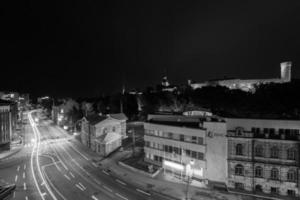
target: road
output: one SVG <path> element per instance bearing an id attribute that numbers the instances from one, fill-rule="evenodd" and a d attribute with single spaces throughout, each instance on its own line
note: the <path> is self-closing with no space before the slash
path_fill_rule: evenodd
<path id="1" fill-rule="evenodd" d="M 68 200 L 77 199 L 106 200 L 110 199 L 125 200 L 169 199 L 157 194 L 151 194 L 119 179 L 95 164 L 86 149 L 79 145 L 75 145 L 73 141 L 73 137 L 60 128 L 51 124 L 51 121 L 46 119 L 38 112 L 31 112 L 27 114 L 30 123 L 25 127 L 27 139 L 27 143 L 22 151 L 15 155 L 10 160 L 0 164 L 1 178 L 8 182 L 17 184 L 17 190 L 11 195 L 11 199 L 23 199 L 28 200 L 33 199 L 52 200 Z M 40 119 L 38 123 L 35 122 L 35 117 Z M 8 174 L 3 176 L 1 174 Z"/>

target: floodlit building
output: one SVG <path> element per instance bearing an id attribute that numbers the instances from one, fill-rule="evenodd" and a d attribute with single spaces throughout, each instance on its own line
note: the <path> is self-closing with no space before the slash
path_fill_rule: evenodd
<path id="1" fill-rule="evenodd" d="M 97 114 L 85 117 L 81 120 L 82 129 L 81 127 L 81 140 L 83 144 L 90 148 L 95 152 L 102 156 L 106 156 L 120 147 L 121 145 L 123 133 L 122 126 L 123 121 L 118 119 L 113 118 L 112 116 L 98 115 Z"/>
<path id="2" fill-rule="evenodd" d="M 188 84 L 194 89 L 201 88 L 207 86 L 217 86 L 215 85 L 223 86 L 227 87 L 231 89 L 240 89 L 246 91 L 253 91 L 255 90 L 255 86 L 262 84 L 277 83 L 283 83 L 290 82 L 291 80 L 291 72 L 292 62 L 282 62 L 280 65 L 280 78 L 266 79 L 233 79 L 213 80 L 201 83 L 193 83 L 189 80 Z"/>
<path id="3" fill-rule="evenodd" d="M 228 145 L 228 187 L 240 190 L 251 191 L 262 194 L 271 194 L 289 196 L 300 196 L 300 136 L 299 132 L 300 128 L 300 120 L 277 120 L 255 119 L 246 119 L 226 118 L 227 125 Z"/>
<path id="4" fill-rule="evenodd" d="M 221 118 L 214 116 L 208 117 L 200 116 L 168 115 L 148 115 L 148 121 L 144 123 L 145 135 L 144 134 L 145 145 L 144 149 L 145 155 L 145 161 L 149 163 L 163 167 L 164 171 L 180 178 L 183 179 L 192 172 L 192 179 L 197 180 L 206 184 L 222 186 L 226 187 L 227 183 L 227 150 L 226 127 L 225 121 Z"/>

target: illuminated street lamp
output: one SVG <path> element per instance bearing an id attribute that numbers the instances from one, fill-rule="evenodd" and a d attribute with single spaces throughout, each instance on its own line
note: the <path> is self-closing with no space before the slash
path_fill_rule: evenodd
<path id="1" fill-rule="evenodd" d="M 186 174 L 188 177 L 187 183 L 186 194 L 186 200 L 189 200 L 188 193 L 189 195 L 189 187 L 191 183 L 193 174 L 193 166 L 195 162 L 193 161 L 195 160 L 191 160 L 189 163 L 189 164 L 186 165 Z"/>

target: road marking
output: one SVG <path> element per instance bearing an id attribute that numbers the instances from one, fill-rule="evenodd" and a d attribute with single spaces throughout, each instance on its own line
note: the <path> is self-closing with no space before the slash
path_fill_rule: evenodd
<path id="1" fill-rule="evenodd" d="M 24 190 L 27 190 L 26 183 L 25 181 L 24 184 Z"/>
<path id="2" fill-rule="evenodd" d="M 26 168 L 26 164 L 24 164 L 24 171 Z"/>
<path id="3" fill-rule="evenodd" d="M 85 191 L 86 187 L 80 182 L 79 183 L 79 184 Z"/>
<path id="4" fill-rule="evenodd" d="M 15 190 L 13 193 L 13 198 L 15 198 Z"/>
<path id="5" fill-rule="evenodd" d="M 127 184 L 118 179 L 116 179 L 116 183 L 117 182 L 123 185 L 125 185 Z"/>
<path id="6" fill-rule="evenodd" d="M 89 158 L 88 158 L 74 147 L 73 146 L 69 146 L 73 149 L 84 158 L 87 160 L 89 160 Z"/>
<path id="7" fill-rule="evenodd" d="M 16 175 L 15 177 L 15 181 L 16 183 L 18 179 L 18 175 Z"/>
<path id="8" fill-rule="evenodd" d="M 90 197 L 94 200 L 98 200 L 98 198 L 93 195 Z"/>
<path id="9" fill-rule="evenodd" d="M 110 174 L 104 170 L 102 170 L 103 173 L 109 176 Z"/>
<path id="10" fill-rule="evenodd" d="M 28 198 L 29 197 L 25 196 L 25 200 L 28 200 Z"/>
<path id="11" fill-rule="evenodd" d="M 151 194 L 139 189 L 135 189 L 139 192 L 145 194 L 149 196 L 151 195 Z"/>
<path id="12" fill-rule="evenodd" d="M 72 172 L 69 172 L 72 177 L 75 178 L 75 177 Z"/>
<path id="13" fill-rule="evenodd" d="M 77 183 L 76 186 L 76 187 L 83 191 L 84 191 L 83 187 L 82 189 Z"/>
<path id="14" fill-rule="evenodd" d="M 20 170 L 20 166 L 18 166 L 17 169 L 18 172 Z"/>
<path id="15" fill-rule="evenodd" d="M 117 196 L 125 200 L 129 200 L 127 198 L 123 196 L 118 193 L 116 193 Z"/>
<path id="16" fill-rule="evenodd" d="M 96 163 L 92 162 L 92 165 L 97 168 L 98 166 Z"/>
<path id="17" fill-rule="evenodd" d="M 70 177 L 69 177 L 65 174 L 64 173 L 65 178 L 66 178 L 70 181 L 71 180 Z"/>
<path id="18" fill-rule="evenodd" d="M 41 194 L 43 195 L 41 196 L 44 196 L 48 193 L 45 192 Z"/>
<path id="19" fill-rule="evenodd" d="M 107 186 L 103 186 L 105 189 L 111 192 L 112 192 L 112 189 L 108 188 Z"/>
<path id="20" fill-rule="evenodd" d="M 25 172 L 23 172 L 23 179 L 25 179 L 26 175 L 25 177 Z"/>

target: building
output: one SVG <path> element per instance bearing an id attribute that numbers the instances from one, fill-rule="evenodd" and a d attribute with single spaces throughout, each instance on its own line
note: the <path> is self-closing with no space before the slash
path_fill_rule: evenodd
<path id="1" fill-rule="evenodd" d="M 286 83 L 291 81 L 291 72 L 292 62 L 282 62 L 280 65 L 280 78 L 266 79 L 233 79 L 213 80 L 201 83 L 193 83 L 189 80 L 188 84 L 194 89 L 201 88 L 207 86 L 215 86 L 217 85 L 227 87 L 231 89 L 240 89 L 244 91 L 253 91 L 255 90 L 255 86 L 262 84 L 277 83 Z"/>
<path id="2" fill-rule="evenodd" d="M 299 155 L 300 149 L 300 121 L 286 120 L 247 119 L 226 118 L 228 138 L 228 187 L 233 189 L 249 191 L 264 194 L 262 193 L 289 196 L 300 196 L 300 159 Z"/>
<path id="3" fill-rule="evenodd" d="M 100 115 L 95 115 L 84 117 L 81 121 L 81 140 L 84 145 L 90 148 L 95 152 L 102 156 L 106 156 L 121 147 L 122 137 L 122 126 L 123 120 L 116 119 L 110 116 Z"/>
<path id="4" fill-rule="evenodd" d="M 12 139 L 13 134 L 16 128 L 17 120 L 17 115 L 16 104 L 12 102 L 3 100 L 0 100 L 0 151 L 3 150 L 9 150 L 10 148 L 10 143 Z"/>
<path id="5" fill-rule="evenodd" d="M 213 186 L 222 186 L 226 187 L 227 183 L 227 150 L 226 127 L 225 121 L 221 118 L 214 116 L 210 117 L 175 115 L 148 115 L 148 121 L 144 123 L 145 133 L 144 137 L 145 143 L 144 151 L 145 153 L 145 161 L 152 164 L 163 167 L 164 171 L 178 177 L 178 178 L 185 179 L 192 171 L 192 179 Z"/>
<path id="6" fill-rule="evenodd" d="M 109 114 L 107 115 L 114 119 L 119 121 L 121 126 L 121 131 L 122 139 L 125 139 L 127 137 L 126 130 L 126 122 L 128 119 L 124 113 L 117 113 L 113 114 Z"/>

